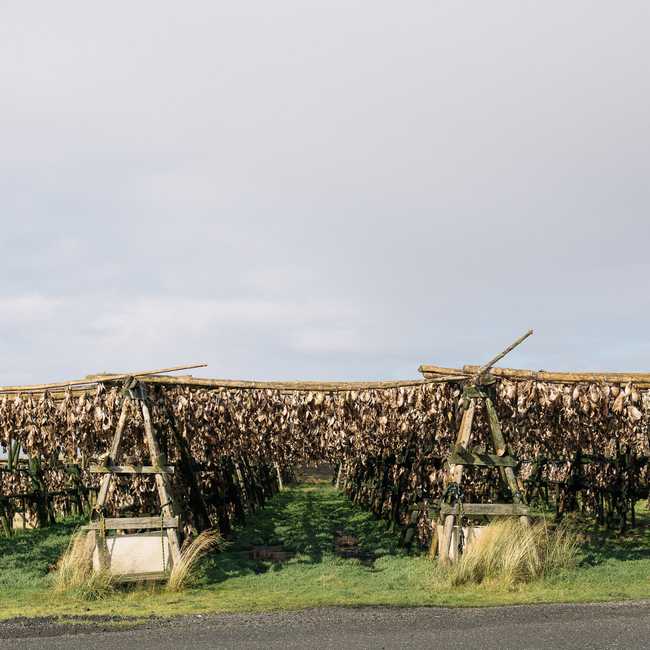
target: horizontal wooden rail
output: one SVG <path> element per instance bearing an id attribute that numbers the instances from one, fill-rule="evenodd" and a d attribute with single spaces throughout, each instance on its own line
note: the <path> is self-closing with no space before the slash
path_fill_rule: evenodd
<path id="1" fill-rule="evenodd" d="M 174 466 L 164 466 L 160 467 L 156 466 L 126 465 L 113 465 L 109 466 L 91 465 L 89 469 L 90 473 L 105 474 L 174 474 Z"/>
<path id="2" fill-rule="evenodd" d="M 470 466 L 474 465 L 478 466 L 507 467 L 516 467 L 518 464 L 517 460 L 510 456 L 500 456 L 492 454 L 468 451 L 460 447 L 458 447 L 453 450 L 448 459 L 450 464 Z"/>
<path id="3" fill-rule="evenodd" d="M 32 385 L 18 386 L 4 386 L 0 387 L 0 394 L 7 393 L 18 393 L 41 392 L 52 389 L 65 389 L 69 387 L 82 386 L 91 386 L 102 382 L 103 380 L 97 379 L 85 378 L 83 379 Z M 126 373 L 119 375 L 110 375 L 112 381 L 115 381 L 132 377 L 138 378 L 152 375 L 156 375 L 183 370 L 206 367 L 206 363 L 192 363 L 160 369 Z"/>
<path id="4" fill-rule="evenodd" d="M 645 387 L 650 387 L 650 373 L 645 372 L 631 373 L 605 372 L 553 372 L 541 370 L 537 371 L 523 369 L 501 368 L 490 368 L 489 373 L 496 377 L 517 380 L 530 380 L 554 383 L 597 383 L 601 382 L 608 383 L 631 383 Z M 477 365 L 466 365 L 461 369 L 448 368 L 432 365 L 420 365 L 419 370 L 425 377 L 431 379 L 442 376 L 455 377 L 459 380 L 468 379 L 476 374 L 482 368 Z"/>
<path id="5" fill-rule="evenodd" d="M 148 377 L 143 379 L 143 383 L 186 386 L 210 388 L 230 388 L 293 391 L 335 392 L 392 389 L 396 388 L 418 386 L 428 383 L 437 383 L 447 381 L 446 377 L 437 377 L 430 380 L 417 379 L 413 380 L 367 381 L 350 382 L 340 381 L 258 381 L 214 379 L 165 377 Z"/>
<path id="6" fill-rule="evenodd" d="M 492 515 L 499 516 L 527 516 L 529 513 L 529 507 L 518 504 L 505 504 L 483 503 L 478 504 L 466 503 L 462 503 L 462 514 L 470 516 Z M 444 515 L 450 514 L 459 515 L 459 509 L 458 505 L 452 506 L 446 503 L 440 505 L 440 513 Z"/>
<path id="7" fill-rule="evenodd" d="M 25 386 L 0 387 L 0 397 L 14 398 L 21 394 L 30 395 L 34 400 L 47 393 L 49 398 L 59 402 L 67 397 L 76 398 L 91 390 L 98 384 L 120 383 L 125 378 L 133 376 L 143 383 L 200 388 L 208 388 L 275 390 L 290 392 L 333 392 L 375 390 L 385 390 L 418 386 L 434 383 L 443 383 L 454 380 L 454 376 L 437 376 L 425 379 L 378 381 L 355 381 L 351 382 L 341 381 L 259 381 L 199 378 L 190 376 L 169 376 L 157 374 L 106 374 L 102 375 L 90 375 L 86 379 L 60 383 Z"/>
<path id="8" fill-rule="evenodd" d="M 153 516 L 151 517 L 110 518 L 103 519 L 105 521 L 95 521 L 82 528 L 85 530 L 99 530 L 103 528 L 107 530 L 128 530 L 145 529 L 149 530 L 164 529 L 171 529 L 179 527 L 179 521 L 178 517 L 168 517 L 162 518 Z"/>

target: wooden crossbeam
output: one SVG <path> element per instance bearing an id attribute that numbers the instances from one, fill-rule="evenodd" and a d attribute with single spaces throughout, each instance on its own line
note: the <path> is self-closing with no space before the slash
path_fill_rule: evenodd
<path id="1" fill-rule="evenodd" d="M 462 503 L 462 514 L 470 516 L 490 515 L 501 516 L 529 516 L 529 508 L 525 505 L 510 503 L 502 503 L 498 504 L 492 503 Z M 440 507 L 440 513 L 443 515 L 453 515 L 457 516 L 459 513 L 459 509 L 458 505 L 451 506 L 444 502 Z"/>
<path id="2" fill-rule="evenodd" d="M 98 530 L 102 529 L 111 530 L 127 530 L 146 529 L 151 530 L 170 529 L 177 529 L 179 526 L 179 520 L 178 516 L 161 518 L 161 517 L 153 516 L 149 517 L 111 518 L 106 518 L 103 522 L 95 521 L 84 527 L 85 530 Z"/>
<path id="3" fill-rule="evenodd" d="M 103 474 L 174 474 L 174 466 L 153 466 L 131 465 L 113 465 L 107 466 L 91 465 L 89 469 L 90 473 Z"/>
<path id="4" fill-rule="evenodd" d="M 502 467 L 516 467 L 518 463 L 512 456 L 503 456 L 466 450 L 462 447 L 455 447 L 448 458 L 448 462 L 455 465 L 472 465 Z"/>

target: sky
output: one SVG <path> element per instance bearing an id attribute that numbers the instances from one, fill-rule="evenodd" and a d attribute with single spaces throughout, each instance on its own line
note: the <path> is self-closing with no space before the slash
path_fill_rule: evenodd
<path id="1" fill-rule="evenodd" d="M 485 361 L 530 327 L 536 334 L 502 362 L 507 366 L 557 370 L 650 370 L 650 38 L 650 3 L 643 1 L 425 1 L 291 0 L 224 2 L 116 1 L 105 3 L 0 1 L 0 385 L 66 380 L 96 372 L 136 371 L 191 362 L 210 364 L 195 375 L 246 379 L 415 379 L 420 363 L 455 366 Z"/>

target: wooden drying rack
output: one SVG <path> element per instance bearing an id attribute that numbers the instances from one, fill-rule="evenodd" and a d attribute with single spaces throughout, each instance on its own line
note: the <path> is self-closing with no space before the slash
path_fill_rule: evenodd
<path id="1" fill-rule="evenodd" d="M 438 519 L 443 528 L 442 535 L 438 542 L 439 561 L 444 564 L 450 561 L 451 542 L 455 523 L 462 530 L 462 516 L 518 516 L 523 525 L 529 524 L 528 511 L 523 494 L 523 486 L 515 472 L 518 463 L 504 438 L 493 402 L 489 394 L 489 388 L 496 381 L 489 373 L 491 367 L 534 333 L 531 329 L 483 366 L 478 367 L 470 382 L 465 386 L 462 397 L 464 407 L 463 414 L 455 445 L 451 450 L 447 460 L 448 466 L 445 495 L 441 501 Z M 463 504 L 461 485 L 465 466 L 497 467 L 502 479 L 512 494 L 512 503 Z M 478 401 L 482 401 L 486 407 L 494 454 L 469 449 L 476 406 Z"/>

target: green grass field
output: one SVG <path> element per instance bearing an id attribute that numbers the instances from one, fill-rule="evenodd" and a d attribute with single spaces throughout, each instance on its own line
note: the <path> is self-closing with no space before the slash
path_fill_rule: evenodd
<path id="1" fill-rule="evenodd" d="M 495 584 L 451 588 L 438 566 L 423 554 L 408 555 L 397 547 L 398 534 L 388 533 L 385 524 L 356 506 L 325 482 L 288 488 L 273 498 L 265 509 L 250 517 L 226 550 L 203 560 L 197 585 L 181 593 L 167 593 L 160 585 L 122 589 L 98 601 L 83 601 L 51 593 L 51 570 L 79 522 L 66 522 L 54 528 L 17 533 L 12 539 L 0 538 L 0 618 L 49 615 L 118 615 L 139 617 L 218 612 L 258 611 L 340 605 L 347 606 L 374 605 L 410 606 L 427 605 L 466 606 L 550 602 L 581 602 L 648 598 L 650 594 L 650 514 L 642 508 L 639 512 L 641 526 L 623 537 L 592 530 L 585 538 L 578 567 L 530 584 L 512 587 Z M 333 552 L 334 531 L 340 529 L 358 537 L 368 559 L 342 559 Z M 247 551 L 251 544 L 280 544 L 296 553 L 291 559 L 278 563 L 250 560 Z"/>

